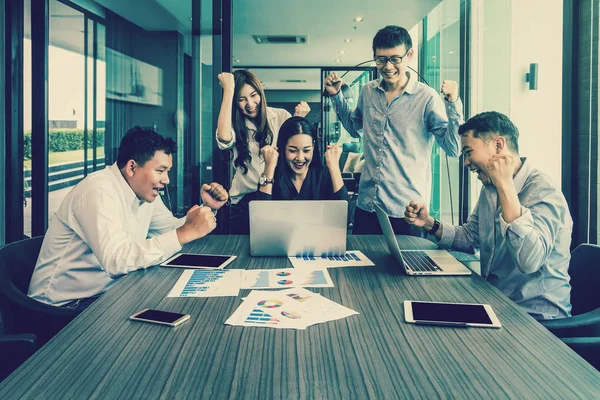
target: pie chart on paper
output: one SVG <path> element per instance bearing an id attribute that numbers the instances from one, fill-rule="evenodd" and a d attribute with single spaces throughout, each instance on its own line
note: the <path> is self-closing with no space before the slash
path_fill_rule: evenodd
<path id="1" fill-rule="evenodd" d="M 278 300 L 262 300 L 258 302 L 257 305 L 264 308 L 274 308 L 281 307 L 283 304 L 284 303 Z"/>
<path id="2" fill-rule="evenodd" d="M 282 311 L 281 314 L 286 317 L 292 319 L 300 319 L 301 317 L 301 315 L 297 313 L 294 312 Z"/>
<path id="3" fill-rule="evenodd" d="M 277 282 L 278 284 L 283 285 L 289 285 L 293 283 L 293 281 L 289 280 L 281 280 Z"/>

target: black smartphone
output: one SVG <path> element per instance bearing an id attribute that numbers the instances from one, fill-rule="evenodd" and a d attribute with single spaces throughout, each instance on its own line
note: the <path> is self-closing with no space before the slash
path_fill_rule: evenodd
<path id="1" fill-rule="evenodd" d="M 185 314 L 155 310 L 149 309 L 144 309 L 136 313 L 129 317 L 130 320 L 153 323 L 159 324 L 166 325 L 173 327 L 177 326 L 186 321 L 190 318 L 190 314 Z"/>

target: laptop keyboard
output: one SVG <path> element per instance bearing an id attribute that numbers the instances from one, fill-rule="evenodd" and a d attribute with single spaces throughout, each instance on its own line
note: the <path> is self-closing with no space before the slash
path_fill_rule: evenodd
<path id="1" fill-rule="evenodd" d="M 403 251 L 402 256 L 408 267 L 416 271 L 443 271 L 424 251 Z"/>

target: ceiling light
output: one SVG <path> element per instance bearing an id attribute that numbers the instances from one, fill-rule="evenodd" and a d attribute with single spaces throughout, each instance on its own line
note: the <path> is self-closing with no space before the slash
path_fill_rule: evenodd
<path id="1" fill-rule="evenodd" d="M 238 59 L 235 60 L 236 63 L 240 63 L 241 61 Z"/>
<path id="2" fill-rule="evenodd" d="M 345 39 L 346 44 L 347 43 L 349 43 L 353 40 L 349 38 Z"/>
<path id="3" fill-rule="evenodd" d="M 447 52 L 450 54 L 454 54 L 456 52 L 452 51 Z"/>
<path id="4" fill-rule="evenodd" d="M 194 20 L 192 19 L 194 18 L 189 18 L 190 21 Z"/>
<path id="5" fill-rule="evenodd" d="M 357 17 L 353 20 L 356 22 L 360 22 L 359 23 L 363 21 L 363 17 Z"/>
<path id="6" fill-rule="evenodd" d="M 341 59 L 336 59 L 335 61 L 336 63 L 340 63 L 341 61 Z"/>
<path id="7" fill-rule="evenodd" d="M 342 55 L 346 53 L 345 52 L 344 50 L 340 50 L 340 52 L 338 52 Z"/>

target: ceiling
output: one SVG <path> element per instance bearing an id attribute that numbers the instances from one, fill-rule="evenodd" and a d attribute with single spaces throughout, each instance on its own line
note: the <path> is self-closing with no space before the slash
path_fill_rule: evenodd
<path id="1" fill-rule="evenodd" d="M 317 0 L 305 0 L 301 2 L 293 2 L 278 0 L 232 0 L 233 12 L 233 42 L 232 51 L 234 67 L 261 66 L 290 66 L 294 67 L 353 66 L 372 58 L 371 41 L 377 30 L 389 24 L 400 25 L 410 30 L 441 2 L 441 0 L 381 0 L 368 6 L 364 0 L 346 0 L 342 2 L 324 2 Z M 192 0 L 94 0 L 99 4 L 147 30 L 153 31 L 174 30 L 190 35 L 192 12 Z M 314 90 L 320 88 L 320 74 L 304 69 L 261 69 L 259 77 L 272 90 Z M 309 38 L 307 44 L 257 44 L 251 35 L 305 35 Z M 59 5 L 60 12 L 53 13 L 53 0 L 51 4 L 51 15 L 62 15 L 61 30 L 72 35 L 78 29 L 66 29 L 69 23 L 82 24 L 76 15 L 66 15 L 62 9 L 67 6 Z M 212 12 L 212 1 L 202 0 L 201 5 L 201 28 L 208 27 L 205 31 L 210 32 Z M 69 37 L 61 38 L 55 37 L 56 41 L 64 41 L 64 47 L 68 48 Z M 71 47 L 78 48 L 83 40 L 70 37 L 78 42 Z M 76 0 L 83 6 L 93 0 Z M 362 22 L 356 22 L 355 17 L 363 17 Z M 281 82 L 303 80 L 307 82 Z"/>
<path id="2" fill-rule="evenodd" d="M 409 30 L 425 17 L 441 0 L 415 0 L 411 1 L 393 0 L 383 0 L 369 4 L 363 0 L 346 0 L 342 2 L 307 0 L 300 2 L 293 2 L 278 0 L 263 0 L 259 2 L 246 0 L 233 0 L 233 54 L 236 64 L 248 66 L 330 66 L 338 64 L 352 66 L 372 58 L 372 38 L 379 29 L 390 24 L 402 26 Z M 259 34 L 286 35 L 308 35 L 308 44 L 257 44 L 251 36 Z M 363 22 L 354 22 L 355 17 L 363 17 Z M 351 39 L 351 43 L 346 43 L 345 39 Z M 255 6 L 260 2 L 260 8 Z"/>

